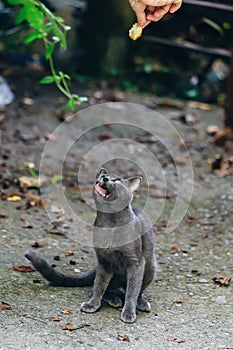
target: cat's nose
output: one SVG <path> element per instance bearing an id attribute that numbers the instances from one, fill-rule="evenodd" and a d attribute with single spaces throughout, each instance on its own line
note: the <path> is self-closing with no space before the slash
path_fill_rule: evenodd
<path id="1" fill-rule="evenodd" d="M 108 182 L 110 180 L 106 177 L 104 177 L 103 180 L 103 182 Z"/>

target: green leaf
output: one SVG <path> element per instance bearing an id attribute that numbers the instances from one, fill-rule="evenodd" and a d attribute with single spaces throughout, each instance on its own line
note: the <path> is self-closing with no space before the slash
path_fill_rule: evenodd
<path id="1" fill-rule="evenodd" d="M 42 84 L 50 84 L 54 82 L 55 80 L 53 76 L 47 76 L 43 78 L 40 80 L 41 85 Z"/>
<path id="2" fill-rule="evenodd" d="M 64 73 L 65 72 L 59 71 L 59 74 L 62 79 L 65 79 L 70 80 L 71 79 L 69 75 Z"/>
<path id="3" fill-rule="evenodd" d="M 56 22 L 60 23 L 64 23 L 64 19 L 62 17 L 56 16 L 55 17 Z"/>
<path id="4" fill-rule="evenodd" d="M 72 99 L 70 99 L 67 105 L 68 105 L 68 107 L 72 110 L 74 110 L 75 106 L 75 101 Z"/>
<path id="5" fill-rule="evenodd" d="M 55 45 L 53 44 L 51 44 L 47 47 L 45 55 L 46 60 L 49 60 L 52 55 L 53 52 L 55 48 Z"/>
<path id="6" fill-rule="evenodd" d="M 72 94 L 72 98 L 76 101 L 79 101 L 79 96 L 76 94 Z"/>
<path id="7" fill-rule="evenodd" d="M 33 177 L 37 176 L 36 170 L 35 172 L 34 170 L 29 168 L 28 170 L 29 174 Z"/>
<path id="8" fill-rule="evenodd" d="M 24 41 L 26 44 L 30 43 L 35 40 L 37 39 L 41 39 L 43 37 L 43 33 L 37 32 L 33 32 L 27 36 L 24 40 Z"/>
<path id="9" fill-rule="evenodd" d="M 56 185 L 57 183 L 58 182 L 62 180 L 63 178 L 63 176 L 61 175 L 56 174 L 54 175 L 53 175 L 50 181 L 52 185 Z"/>
<path id="10" fill-rule="evenodd" d="M 45 28 L 46 32 L 50 32 L 51 31 L 53 27 L 53 23 L 51 22 L 47 22 L 45 25 L 44 30 Z"/>
<path id="11" fill-rule="evenodd" d="M 38 30 L 43 29 L 44 25 L 44 16 L 43 14 L 34 4 L 30 3 L 25 3 L 24 7 L 25 9 L 25 11 L 26 19 L 31 26 L 35 29 Z"/>
<path id="12" fill-rule="evenodd" d="M 224 22 L 223 25 L 224 29 L 228 30 L 231 29 L 231 24 L 228 22 Z"/>
<path id="13" fill-rule="evenodd" d="M 15 20 L 15 24 L 17 24 L 17 25 L 23 22 L 26 18 L 26 16 L 25 7 L 22 7 L 19 11 L 17 15 Z"/>
<path id="14" fill-rule="evenodd" d="M 64 33 L 56 26 L 54 26 L 53 29 L 55 36 L 57 36 L 59 38 L 60 42 L 60 46 L 64 48 L 65 50 L 67 46 L 66 39 L 66 37 Z"/>
<path id="15" fill-rule="evenodd" d="M 56 84 L 59 84 L 61 81 L 61 77 L 57 75 L 52 76 L 54 77 L 54 80 Z"/>

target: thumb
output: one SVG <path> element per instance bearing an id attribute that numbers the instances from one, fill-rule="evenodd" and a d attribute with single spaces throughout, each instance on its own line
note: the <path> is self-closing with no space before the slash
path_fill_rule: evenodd
<path id="1" fill-rule="evenodd" d="M 145 12 L 144 11 L 142 12 L 135 12 L 137 18 L 137 22 L 140 27 L 144 28 L 150 23 L 152 22 L 148 20 L 147 20 Z"/>

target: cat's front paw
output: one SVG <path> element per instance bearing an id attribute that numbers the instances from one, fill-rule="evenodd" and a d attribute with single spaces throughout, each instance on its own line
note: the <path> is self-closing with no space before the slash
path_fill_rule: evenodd
<path id="1" fill-rule="evenodd" d="M 149 312 L 151 309 L 150 303 L 143 297 L 142 297 L 138 299 L 137 304 L 137 310 L 145 312 Z"/>
<path id="2" fill-rule="evenodd" d="M 128 310 L 123 310 L 121 314 L 121 320 L 127 323 L 132 323 L 136 321 L 136 313 Z"/>
<path id="3" fill-rule="evenodd" d="M 100 303 L 98 304 L 94 304 L 90 302 L 86 302 L 82 303 L 80 308 L 81 310 L 82 311 L 88 313 L 92 313 L 96 312 L 99 308 L 100 307 Z"/>
<path id="4" fill-rule="evenodd" d="M 115 308 L 119 308 L 122 307 L 122 303 L 123 305 L 121 298 L 115 295 L 115 296 L 108 297 L 104 297 L 103 300 L 109 305 Z"/>

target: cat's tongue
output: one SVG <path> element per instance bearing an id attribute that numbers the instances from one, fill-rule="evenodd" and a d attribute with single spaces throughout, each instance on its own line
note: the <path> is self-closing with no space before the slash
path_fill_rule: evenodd
<path id="1" fill-rule="evenodd" d="M 97 194 L 99 194 L 103 196 L 106 196 L 107 192 L 108 191 L 104 189 L 98 184 L 95 185 L 95 190 Z"/>

